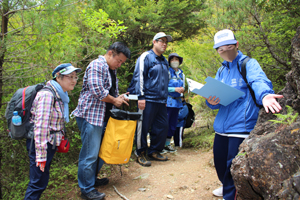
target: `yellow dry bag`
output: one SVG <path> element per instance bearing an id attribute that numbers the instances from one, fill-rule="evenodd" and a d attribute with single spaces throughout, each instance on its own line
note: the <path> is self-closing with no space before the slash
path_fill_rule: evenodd
<path id="1" fill-rule="evenodd" d="M 109 110 L 112 114 L 108 121 L 99 153 L 99 157 L 104 160 L 105 163 L 110 164 L 123 164 L 128 162 L 130 158 L 133 144 L 134 136 L 136 129 L 137 122 L 141 117 L 141 113 L 135 112 L 131 112 L 118 109 Z"/>

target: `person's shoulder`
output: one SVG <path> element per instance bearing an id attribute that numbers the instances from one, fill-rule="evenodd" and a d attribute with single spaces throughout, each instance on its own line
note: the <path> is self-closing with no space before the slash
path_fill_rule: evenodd
<path id="1" fill-rule="evenodd" d="M 45 87 L 39 91 L 36 95 L 35 100 L 41 101 L 39 100 L 41 100 L 49 102 L 52 102 L 54 100 L 54 96 L 53 92 L 48 88 L 52 86 L 47 87 L 49 86 Z"/>
<path id="2" fill-rule="evenodd" d="M 249 58 L 247 62 L 246 62 L 246 66 L 255 66 L 260 67 L 260 66 L 257 60 L 254 58 L 244 55 L 242 55 L 239 61 L 240 61 L 241 64 L 245 61 L 247 60 L 245 59 Z"/>
<path id="3" fill-rule="evenodd" d="M 97 59 L 95 59 L 89 63 L 88 67 L 87 68 L 87 72 L 89 69 L 93 69 L 98 70 L 100 68 L 105 67 L 103 68 L 108 68 L 108 66 L 105 58 L 103 58 L 105 57 L 100 55 Z"/>
<path id="4" fill-rule="evenodd" d="M 106 63 L 106 60 L 104 56 L 100 55 L 99 54 L 98 58 L 97 58 L 90 62 L 92 63 L 89 64 L 95 64 Z"/>
<path id="5" fill-rule="evenodd" d="M 150 55 L 152 53 L 150 51 L 146 51 L 142 53 L 140 57 L 146 57 Z"/>

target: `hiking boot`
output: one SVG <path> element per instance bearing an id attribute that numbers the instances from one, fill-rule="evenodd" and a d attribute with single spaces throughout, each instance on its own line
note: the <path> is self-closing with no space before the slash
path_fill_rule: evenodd
<path id="1" fill-rule="evenodd" d="M 138 156 L 137 157 L 137 161 L 140 165 L 148 167 L 149 166 L 151 166 L 151 161 L 150 163 L 149 159 L 145 154 L 145 152 L 140 152 L 142 153 Z"/>
<path id="2" fill-rule="evenodd" d="M 95 182 L 95 183 L 94 187 L 103 186 L 108 184 L 109 183 L 109 179 L 108 178 L 104 178 L 100 179 L 97 178 Z"/>
<path id="3" fill-rule="evenodd" d="M 100 200 L 104 198 L 105 196 L 105 194 L 103 193 L 98 192 L 95 188 L 94 190 L 93 190 L 90 192 L 86 194 L 82 193 L 81 192 L 81 197 L 82 199 L 91 200 Z"/>
<path id="4" fill-rule="evenodd" d="M 170 153 L 175 153 L 177 150 L 171 145 L 166 145 L 168 146 L 164 147 L 164 150 Z"/>
<path id="5" fill-rule="evenodd" d="M 149 157 L 151 160 L 162 161 L 167 161 L 168 159 L 167 155 L 166 157 L 162 156 L 159 152 L 155 152 L 151 154 L 150 153 Z"/>

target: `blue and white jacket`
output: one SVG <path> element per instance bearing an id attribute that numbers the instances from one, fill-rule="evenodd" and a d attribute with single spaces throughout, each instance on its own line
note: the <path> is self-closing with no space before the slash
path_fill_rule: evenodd
<path id="1" fill-rule="evenodd" d="M 180 108 L 182 108 L 183 105 L 181 99 L 181 94 L 177 92 L 175 92 L 175 88 L 178 87 L 186 87 L 184 86 L 185 82 L 185 75 L 184 75 L 182 70 L 180 69 L 179 68 L 176 74 L 176 71 L 171 67 L 169 67 L 169 79 L 168 90 L 169 90 L 167 102 L 167 107 Z M 170 91 L 170 88 L 174 89 Z"/>
<path id="2" fill-rule="evenodd" d="M 168 62 L 163 55 L 159 56 L 155 54 L 152 49 L 143 53 L 137 60 L 132 80 L 128 89 L 126 90 L 132 94 L 138 94 L 138 100 L 146 99 L 148 101 L 158 103 L 166 103 L 168 95 L 168 84 L 169 80 L 168 69 Z"/>
<path id="3" fill-rule="evenodd" d="M 246 138 L 253 129 L 257 121 L 259 109 L 255 104 L 251 96 L 250 92 L 239 71 L 237 67 L 237 62 L 239 62 L 240 68 L 243 60 L 247 57 L 239 50 L 237 57 L 231 62 L 224 61 L 218 71 L 215 78 L 216 79 L 239 90 L 244 92 L 245 94 L 230 104 L 226 106 L 220 105 L 211 105 L 206 100 L 206 104 L 212 109 L 219 109 L 219 110 L 214 122 L 214 129 L 217 134 L 221 134 L 225 136 L 234 137 Z M 265 95 L 270 94 L 274 94 L 273 87 L 271 82 L 266 76 L 259 64 L 255 59 L 250 59 L 246 65 L 246 77 L 250 85 L 254 91 L 256 100 L 259 105 L 262 105 L 262 100 Z"/>

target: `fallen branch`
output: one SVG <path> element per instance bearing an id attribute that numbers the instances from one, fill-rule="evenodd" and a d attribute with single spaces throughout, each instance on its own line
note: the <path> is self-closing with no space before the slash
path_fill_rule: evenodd
<path id="1" fill-rule="evenodd" d="M 125 200 L 130 200 L 127 198 L 119 192 L 115 186 L 113 184 L 114 189 L 119 196 Z"/>

